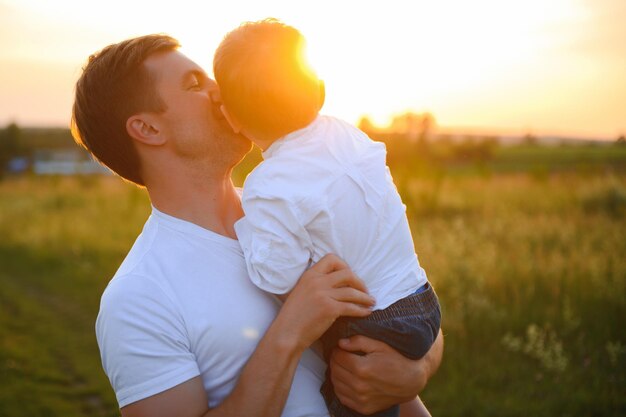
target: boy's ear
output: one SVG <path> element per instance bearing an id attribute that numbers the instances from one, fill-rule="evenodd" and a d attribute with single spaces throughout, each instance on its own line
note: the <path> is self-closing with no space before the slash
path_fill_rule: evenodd
<path id="1" fill-rule="evenodd" d="M 237 134 L 241 133 L 242 128 L 240 124 L 230 113 L 225 107 L 224 105 L 220 105 L 220 110 L 224 116 L 226 120 L 233 130 Z"/>
<path id="2" fill-rule="evenodd" d="M 135 140 L 147 145 L 156 146 L 163 145 L 166 140 L 158 126 L 158 122 L 155 117 L 149 114 L 141 113 L 127 118 L 126 127 L 127 133 Z"/>
<path id="3" fill-rule="evenodd" d="M 319 105 L 318 110 L 321 110 L 324 104 L 325 100 L 325 84 L 323 80 L 319 80 Z"/>

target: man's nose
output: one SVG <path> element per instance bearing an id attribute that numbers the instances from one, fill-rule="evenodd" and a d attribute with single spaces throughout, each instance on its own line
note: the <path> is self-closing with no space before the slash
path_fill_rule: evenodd
<path id="1" fill-rule="evenodd" d="M 222 103 L 221 95 L 220 92 L 219 88 L 215 82 L 214 81 L 209 85 L 208 89 L 208 93 L 211 100 L 215 103 Z"/>

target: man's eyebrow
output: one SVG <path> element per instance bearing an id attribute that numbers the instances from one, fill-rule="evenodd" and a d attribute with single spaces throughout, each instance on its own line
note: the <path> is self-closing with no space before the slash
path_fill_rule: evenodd
<path id="1" fill-rule="evenodd" d="M 199 81 L 203 81 L 208 79 L 208 76 L 203 70 L 199 69 L 193 69 L 184 73 L 182 78 L 182 82 L 185 83 L 189 81 L 193 77 L 197 79 Z"/>

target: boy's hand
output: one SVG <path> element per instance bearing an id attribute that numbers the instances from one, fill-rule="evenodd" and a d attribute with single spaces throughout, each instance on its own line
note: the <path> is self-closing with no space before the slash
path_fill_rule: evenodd
<path id="1" fill-rule="evenodd" d="M 363 414 L 371 414 L 377 411 L 383 410 L 395 404 L 403 403 L 414 399 L 425 386 L 428 380 L 438 369 L 443 353 L 443 336 L 441 330 L 434 344 L 424 357 L 418 360 L 408 359 L 385 343 L 362 336 L 354 336 L 348 339 L 339 340 L 339 347 L 333 351 L 330 362 L 331 372 L 331 377 L 337 396 L 343 404 Z M 365 353 L 362 357 L 357 352 Z"/>

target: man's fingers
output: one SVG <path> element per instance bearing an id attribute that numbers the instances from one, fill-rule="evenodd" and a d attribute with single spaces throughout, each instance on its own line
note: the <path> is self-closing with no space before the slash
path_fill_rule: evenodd
<path id="1" fill-rule="evenodd" d="M 375 301 L 373 297 L 359 290 L 349 287 L 342 287 L 340 288 L 333 288 L 331 293 L 331 297 L 340 302 L 347 303 L 353 303 L 358 304 L 365 307 L 371 307 L 375 305 Z M 371 312 L 368 308 L 368 313 Z"/>
<path id="2" fill-rule="evenodd" d="M 322 274 L 328 274 L 335 271 L 348 268 L 348 266 L 345 262 L 335 255 L 331 254 L 328 254 L 323 257 L 315 264 L 309 270 Z"/>
<path id="3" fill-rule="evenodd" d="M 343 260 L 332 254 L 327 254 L 308 270 L 324 276 L 318 278 L 323 278 L 328 285 L 334 288 L 343 287 L 351 287 L 366 293 L 368 292 L 364 282 L 357 277 Z"/>
<path id="4" fill-rule="evenodd" d="M 344 383 L 344 380 L 341 380 L 333 378 L 333 385 L 334 391 L 337 396 L 343 405 L 353 409 L 357 406 L 357 402 L 351 397 L 352 391 L 349 386 Z"/>
<path id="5" fill-rule="evenodd" d="M 372 313 L 369 308 L 356 304 L 349 302 L 344 302 L 340 310 L 339 316 L 358 317 L 365 317 Z"/>
<path id="6" fill-rule="evenodd" d="M 330 273 L 325 277 L 328 281 L 331 286 L 336 288 L 339 287 L 351 287 L 359 290 L 365 293 L 368 292 L 366 287 L 363 281 L 358 278 L 350 269 L 346 268 Z"/>
<path id="7" fill-rule="evenodd" d="M 371 353 L 376 351 L 380 351 L 384 350 L 388 348 L 388 346 L 382 342 L 361 335 L 357 335 L 349 338 L 340 339 L 338 343 L 339 347 L 345 351 L 354 352 L 358 352 Z"/>
<path id="8" fill-rule="evenodd" d="M 345 384 L 341 379 L 336 382 L 333 380 L 334 389 L 335 393 L 343 405 L 344 405 L 356 411 L 361 414 L 371 414 L 382 409 L 371 403 L 373 398 L 370 392 L 363 386 L 350 386 L 349 384 Z"/>
<path id="9" fill-rule="evenodd" d="M 344 359 L 340 356 L 348 354 L 339 349 L 335 349 L 332 354 L 330 363 L 331 369 L 331 377 L 333 384 L 340 382 L 345 385 L 354 378 L 354 376 L 348 367 L 344 366 Z M 357 355 L 349 354 L 355 356 Z"/>
<path id="10" fill-rule="evenodd" d="M 357 355 L 353 354 L 355 353 L 348 352 L 339 348 L 335 348 L 332 352 L 330 361 L 331 371 L 332 373 L 339 372 L 341 373 L 338 375 L 344 375 L 348 376 L 352 374 L 352 369 L 354 369 L 356 365 L 355 362 L 364 357 Z M 340 371 L 336 371 L 337 368 Z"/>

